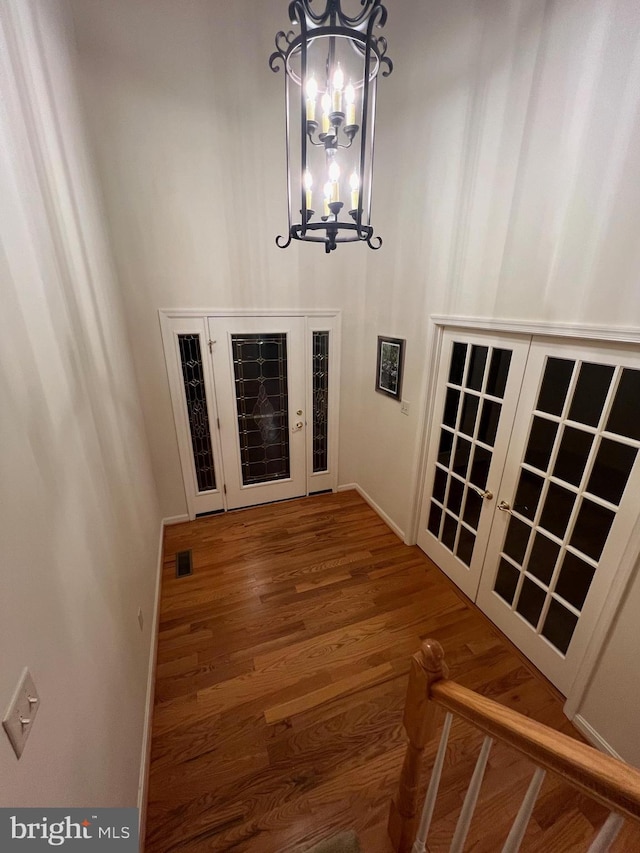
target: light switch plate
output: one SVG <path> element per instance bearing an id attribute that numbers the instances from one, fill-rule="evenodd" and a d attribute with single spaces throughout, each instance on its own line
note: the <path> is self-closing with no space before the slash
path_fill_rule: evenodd
<path id="1" fill-rule="evenodd" d="M 25 668 L 3 719 L 3 727 L 18 758 L 22 755 L 26 741 L 31 731 L 40 703 L 34 682 L 27 668 Z"/>
<path id="2" fill-rule="evenodd" d="M 410 412 L 410 404 L 407 400 L 402 400 L 401 403 L 401 413 L 408 416 Z"/>

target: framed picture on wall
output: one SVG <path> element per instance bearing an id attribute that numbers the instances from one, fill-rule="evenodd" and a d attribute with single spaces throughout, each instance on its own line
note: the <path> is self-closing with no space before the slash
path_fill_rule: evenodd
<path id="1" fill-rule="evenodd" d="M 406 340 L 382 336 L 378 336 L 377 364 L 376 375 L 376 391 L 392 397 L 400 400 L 401 392 L 405 341 Z"/>

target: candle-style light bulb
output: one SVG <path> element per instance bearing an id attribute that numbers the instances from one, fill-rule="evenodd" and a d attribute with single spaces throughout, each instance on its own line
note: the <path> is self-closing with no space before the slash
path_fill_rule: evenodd
<path id="1" fill-rule="evenodd" d="M 307 121 L 315 121 L 316 100 L 318 91 L 318 86 L 314 74 L 307 80 L 305 89 L 307 97 L 306 108 L 306 115 Z"/>
<path id="2" fill-rule="evenodd" d="M 350 177 L 351 199 L 351 210 L 358 210 L 359 196 L 359 186 L 360 184 L 358 174 L 354 171 Z"/>
<path id="3" fill-rule="evenodd" d="M 312 207 L 312 187 L 313 183 L 312 176 L 309 170 L 305 170 L 303 178 L 303 183 L 306 193 L 306 209 L 311 211 Z"/>
<path id="4" fill-rule="evenodd" d="M 346 111 L 346 125 L 355 125 L 356 121 L 355 98 L 355 89 L 350 80 L 345 89 Z"/>
<path id="5" fill-rule="evenodd" d="M 332 82 L 333 96 L 333 108 L 334 112 L 342 112 L 342 91 L 344 87 L 344 74 L 339 63 L 338 63 L 334 73 Z"/>
<path id="6" fill-rule="evenodd" d="M 331 183 L 331 202 L 339 202 L 339 187 L 340 169 L 338 163 L 333 159 L 329 168 L 329 175 Z"/>
<path id="7" fill-rule="evenodd" d="M 331 181 L 324 184 L 324 200 L 323 215 L 326 216 L 330 215 L 329 202 L 331 201 L 332 187 Z"/>
<path id="8" fill-rule="evenodd" d="M 330 125 L 329 113 L 331 112 L 331 107 L 332 103 L 331 98 L 328 92 L 325 92 L 321 100 L 323 114 L 322 115 L 322 133 L 326 134 L 329 131 Z"/>

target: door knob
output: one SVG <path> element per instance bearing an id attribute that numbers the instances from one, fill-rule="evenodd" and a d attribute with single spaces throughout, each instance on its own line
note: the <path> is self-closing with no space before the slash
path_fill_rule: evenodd
<path id="1" fill-rule="evenodd" d="M 303 426 L 303 422 L 301 421 L 300 421 L 296 423 L 296 429 L 301 430 Z"/>
<path id="2" fill-rule="evenodd" d="M 512 514 L 512 510 L 510 504 L 502 499 L 498 505 L 498 509 L 502 511 L 507 513 Z"/>
<path id="3" fill-rule="evenodd" d="M 303 414 L 303 411 L 299 409 L 299 411 L 298 409 L 296 413 L 299 417 L 300 416 Z"/>
<path id="4" fill-rule="evenodd" d="M 470 488 L 472 488 L 480 497 L 489 501 L 493 499 L 493 493 L 488 490 L 483 490 L 473 484 L 469 483 Z"/>

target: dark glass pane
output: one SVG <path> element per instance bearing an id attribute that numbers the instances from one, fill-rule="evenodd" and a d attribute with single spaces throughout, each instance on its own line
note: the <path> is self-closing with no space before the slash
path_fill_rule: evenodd
<path id="1" fill-rule="evenodd" d="M 556 415 L 561 415 L 563 408 L 575 361 L 555 358 L 548 358 L 546 363 L 544 376 L 536 408 L 541 411 Z"/>
<path id="2" fill-rule="evenodd" d="M 428 524 L 428 529 L 437 539 L 439 536 L 440 525 L 442 514 L 442 510 L 436 504 L 432 502 L 430 508 Z"/>
<path id="3" fill-rule="evenodd" d="M 557 424 L 551 421 L 538 417 L 534 417 L 525 456 L 525 462 L 541 470 L 546 472 L 552 452 L 557 430 Z"/>
<path id="4" fill-rule="evenodd" d="M 457 474 L 466 479 L 467 472 L 471 448 L 471 443 L 466 439 L 459 436 L 457 439 L 454 455 L 452 469 Z"/>
<path id="5" fill-rule="evenodd" d="M 448 381 L 453 384 L 461 385 L 463 380 L 464 370 L 467 348 L 467 344 L 458 342 L 453 344 L 451 361 L 449 377 Z"/>
<path id="6" fill-rule="evenodd" d="M 618 387 L 606 426 L 608 431 L 635 439 L 640 441 L 640 370 L 624 369 Z"/>
<path id="7" fill-rule="evenodd" d="M 467 493 L 463 517 L 465 522 L 475 529 L 477 529 L 481 511 L 482 510 L 483 500 L 476 492 L 468 488 Z"/>
<path id="8" fill-rule="evenodd" d="M 558 453 L 553 470 L 553 475 L 574 485 L 579 486 L 593 441 L 593 436 L 581 430 L 565 426 L 561 439 Z"/>
<path id="9" fill-rule="evenodd" d="M 460 425 L 460 431 L 470 436 L 473 436 L 478 408 L 479 402 L 479 398 L 469 394 L 465 394 L 463 402 L 462 415 Z"/>
<path id="10" fill-rule="evenodd" d="M 522 469 L 521 471 L 514 504 L 514 510 L 530 519 L 534 518 L 538 505 L 544 481 L 541 477 L 526 470 Z"/>
<path id="11" fill-rule="evenodd" d="M 449 492 L 447 500 L 447 509 L 454 514 L 459 516 L 464 490 L 464 484 L 454 477 L 450 477 L 450 481 Z"/>
<path id="12" fill-rule="evenodd" d="M 451 428 L 455 428 L 456 424 L 459 400 L 460 398 L 460 391 L 449 388 L 447 390 L 443 418 L 443 423 Z"/>
<path id="13" fill-rule="evenodd" d="M 232 348 L 243 485 L 265 482 L 289 477 L 289 436 L 287 370 L 287 345 L 285 333 L 232 335 Z M 247 379 L 244 374 L 248 363 L 258 364 L 259 370 L 257 378 Z"/>
<path id="14" fill-rule="evenodd" d="M 469 567 L 472 559 L 475 542 L 475 535 L 471 532 L 461 525 L 460 530 L 460 534 L 456 554 L 459 559 Z"/>
<path id="15" fill-rule="evenodd" d="M 494 591 L 499 595 L 510 605 L 512 604 L 518 581 L 520 574 L 513 566 L 503 559 L 501 559 L 494 586 Z"/>
<path id="16" fill-rule="evenodd" d="M 536 533 L 533 546 L 530 555 L 526 569 L 530 573 L 548 585 L 551 579 L 560 549 L 560 546 L 541 533 Z"/>
<path id="17" fill-rule="evenodd" d="M 637 449 L 603 438 L 599 447 L 587 487 L 589 492 L 615 504 L 619 504 L 637 455 Z"/>
<path id="18" fill-rule="evenodd" d="M 482 410 L 478 435 L 479 440 L 491 446 L 494 444 L 501 411 L 501 404 L 494 401 L 484 400 Z"/>
<path id="19" fill-rule="evenodd" d="M 506 385 L 512 353 L 510 350 L 494 349 L 492 355 L 486 389 L 487 394 L 503 398 Z"/>
<path id="20" fill-rule="evenodd" d="M 483 346 L 476 346 L 472 346 L 470 364 L 469 370 L 467 378 L 466 387 L 479 391 L 481 390 L 483 381 L 484 373 L 488 352 L 488 348 Z"/>
<path id="21" fill-rule="evenodd" d="M 329 364 L 329 331 L 313 331 L 312 340 L 312 367 L 313 423 L 312 444 L 313 472 L 324 471 L 328 469 L 328 394 Z M 262 368 L 278 368 L 277 362 L 265 362 Z"/>
<path id="22" fill-rule="evenodd" d="M 198 489 L 200 492 L 214 490 L 216 486 L 213 455 L 209 423 L 199 335 L 180 334 L 178 338 L 187 410 Z"/>
<path id="23" fill-rule="evenodd" d="M 565 654 L 569 646 L 578 618 L 559 603 L 552 599 L 542 630 L 542 635 L 550 641 L 561 653 Z"/>
<path id="24" fill-rule="evenodd" d="M 486 486 L 489 470 L 492 458 L 491 452 L 481 447 L 476 446 L 474 452 L 470 476 L 471 482 L 482 490 L 484 490 Z"/>
<path id="25" fill-rule="evenodd" d="M 558 485 L 551 483 L 548 490 L 540 522 L 541 527 L 550 532 L 559 538 L 563 538 L 565 534 L 568 522 L 575 500 L 575 494 L 565 489 Z"/>
<path id="26" fill-rule="evenodd" d="M 443 429 L 441 430 L 437 461 L 444 466 L 448 467 L 450 462 L 453 443 L 453 433 Z"/>
<path id="27" fill-rule="evenodd" d="M 568 551 L 564 557 L 556 587 L 555 592 L 578 609 L 582 608 L 588 592 L 595 572 L 594 568 Z"/>
<path id="28" fill-rule="evenodd" d="M 546 592 L 528 578 L 525 577 L 518 600 L 516 608 L 517 612 L 531 624 L 535 628 L 537 625 L 546 597 Z"/>
<path id="29" fill-rule="evenodd" d="M 597 426 L 601 415 L 607 393 L 610 385 L 614 370 L 612 366 L 589 363 L 582 363 L 570 408 L 568 419 L 593 426 Z"/>
<path id="30" fill-rule="evenodd" d="M 447 480 L 447 474 L 440 468 L 436 467 L 433 490 L 433 497 L 441 503 L 444 503 L 444 499 Z"/>
<path id="31" fill-rule="evenodd" d="M 528 542 L 531 529 L 527 524 L 512 516 L 509 521 L 509 525 L 503 549 L 504 553 L 522 566 Z"/>
<path id="32" fill-rule="evenodd" d="M 580 507 L 570 543 L 575 548 L 595 560 L 599 560 L 615 516 L 614 512 L 584 498 Z"/>
<path id="33" fill-rule="evenodd" d="M 441 541 L 449 550 L 453 551 L 458 524 L 456 519 L 452 518 L 449 514 L 445 513 L 444 522 L 442 533 Z"/>

